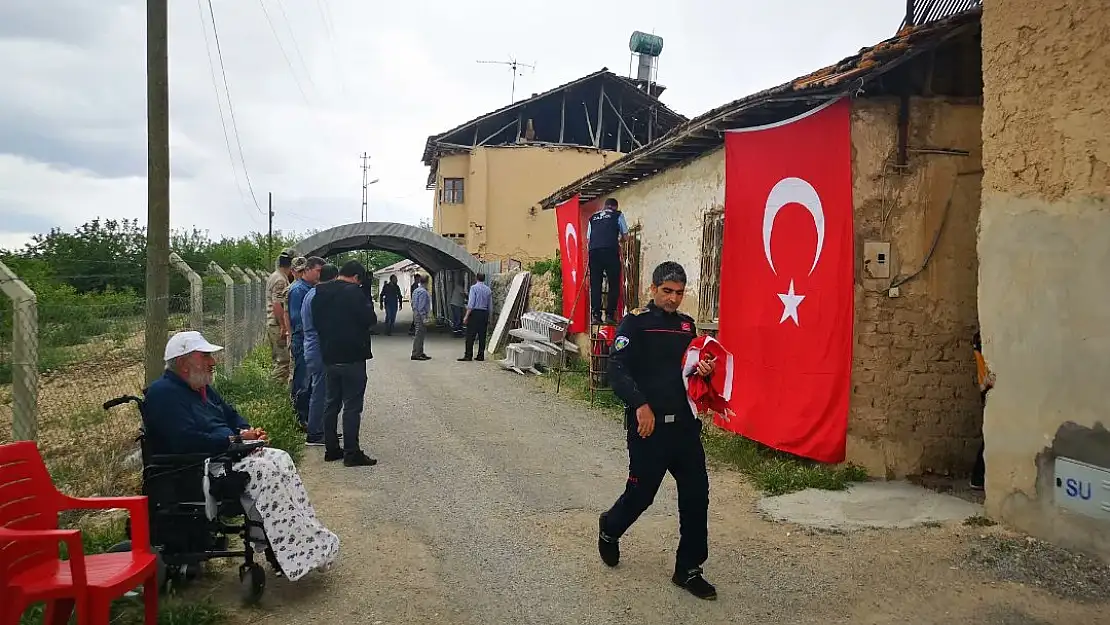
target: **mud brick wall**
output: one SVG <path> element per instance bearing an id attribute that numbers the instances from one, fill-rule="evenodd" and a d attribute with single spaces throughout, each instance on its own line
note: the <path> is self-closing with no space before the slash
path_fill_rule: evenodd
<path id="1" fill-rule="evenodd" d="M 979 212 L 981 180 L 980 125 L 983 111 L 978 101 L 934 98 L 911 99 L 908 146 L 965 150 L 969 155 L 931 154 L 911 151 L 907 169 L 899 173 L 892 169 L 897 151 L 897 99 L 857 99 L 852 116 L 853 167 L 857 257 L 855 336 L 847 459 L 865 467 L 873 476 L 895 478 L 926 473 L 968 474 L 981 439 L 981 414 L 970 340 L 977 324 L 977 281 L 976 228 Z M 864 241 L 883 241 L 891 243 L 891 278 L 872 280 L 863 268 Z M 919 274 L 900 285 L 898 298 L 887 294 L 892 281 L 920 270 Z M 935 234 L 944 222 L 935 250 L 929 255 Z"/>

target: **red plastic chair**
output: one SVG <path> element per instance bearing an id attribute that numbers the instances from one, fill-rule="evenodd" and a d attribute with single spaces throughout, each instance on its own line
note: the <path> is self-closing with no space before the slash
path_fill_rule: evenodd
<path id="1" fill-rule="evenodd" d="M 73 498 L 57 491 L 35 444 L 30 441 L 0 445 L 0 625 L 18 625 L 23 612 L 30 604 L 46 602 L 45 625 L 64 625 L 76 608 L 78 625 L 108 625 L 111 602 L 139 585 L 144 584 L 145 625 L 157 625 L 158 591 L 156 556 L 150 550 L 147 500 L 145 496 L 105 498 Z M 83 551 L 80 530 L 57 530 L 59 511 L 64 510 L 126 508 L 130 513 L 133 551 L 86 556 Z M 67 545 L 69 560 L 60 560 L 59 543 Z"/>

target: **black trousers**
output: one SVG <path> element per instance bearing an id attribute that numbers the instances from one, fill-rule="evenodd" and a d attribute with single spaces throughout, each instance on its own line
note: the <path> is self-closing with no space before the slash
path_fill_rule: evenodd
<path id="1" fill-rule="evenodd" d="M 628 429 L 629 474 L 624 491 L 606 515 L 605 534 L 614 538 L 621 537 L 652 503 L 666 473 L 670 472 L 677 483 L 680 531 L 680 539 L 676 555 L 676 571 L 687 571 L 701 566 L 708 559 L 708 517 L 709 485 L 704 451 L 700 437 L 701 421 L 689 421 L 689 415 L 678 417 L 687 419 L 680 423 L 665 424 L 658 421 L 652 434 L 645 439 L 637 433 L 635 423 Z"/>
<path id="2" fill-rule="evenodd" d="M 603 278 L 607 281 L 608 293 L 605 310 L 610 319 L 615 318 L 620 291 L 621 277 L 621 264 L 618 247 L 589 250 L 589 257 L 590 287 L 591 308 L 594 315 L 600 315 L 602 311 L 602 290 Z"/>
<path id="3" fill-rule="evenodd" d="M 475 339 L 476 337 L 478 341 L 478 350 L 476 356 L 479 359 L 484 359 L 486 345 L 489 316 L 489 310 L 474 309 L 470 313 L 466 327 L 465 349 L 464 358 L 471 358 L 475 357 L 473 350 Z"/>
<path id="4" fill-rule="evenodd" d="M 326 405 L 323 413 L 325 445 L 326 451 L 333 454 L 341 451 L 337 431 L 339 416 L 342 409 L 343 441 L 343 449 L 345 456 L 360 452 L 359 438 L 364 399 L 367 382 L 366 361 L 360 361 L 353 363 L 326 365 L 325 371 L 326 387 Z"/>

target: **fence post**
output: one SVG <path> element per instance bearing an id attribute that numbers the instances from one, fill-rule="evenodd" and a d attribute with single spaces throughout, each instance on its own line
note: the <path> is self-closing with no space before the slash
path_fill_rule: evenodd
<path id="1" fill-rule="evenodd" d="M 235 365 L 234 360 L 235 356 L 234 349 L 235 301 L 235 287 L 234 282 L 224 269 L 211 260 L 208 267 L 209 273 L 218 277 L 222 280 L 225 286 L 225 293 L 223 327 L 224 338 L 223 342 L 226 352 L 223 362 L 225 374 L 230 375 Z"/>
<path id="2" fill-rule="evenodd" d="M 13 353 L 12 370 L 13 378 L 13 421 L 12 430 L 13 440 L 35 440 L 37 435 L 38 363 L 38 330 L 37 297 L 7 266 L 0 262 L 0 290 L 13 301 Z"/>
<path id="3" fill-rule="evenodd" d="M 253 282 L 246 272 L 236 265 L 232 265 L 230 269 L 232 275 L 244 284 L 245 297 L 244 302 L 243 326 L 238 334 L 240 340 L 241 350 L 239 353 L 244 357 L 248 354 L 252 347 L 252 342 L 250 336 L 250 329 L 253 324 L 255 316 L 254 309 L 254 295 Z"/>
<path id="4" fill-rule="evenodd" d="M 193 330 L 202 331 L 203 321 L 203 287 L 201 278 L 176 252 L 171 252 L 169 256 L 170 265 L 186 277 L 190 285 L 190 307 L 189 324 Z"/>
<path id="5" fill-rule="evenodd" d="M 259 343 L 267 342 L 266 321 L 268 313 L 266 307 L 266 295 L 265 288 L 269 275 L 265 270 L 254 268 L 252 270 L 259 281 L 258 299 L 256 307 L 259 316 L 255 329 L 255 333 Z"/>
<path id="6" fill-rule="evenodd" d="M 264 283 L 258 272 L 254 269 L 249 267 L 244 269 L 245 273 L 251 278 L 253 283 L 254 303 L 252 310 L 253 320 L 248 332 L 251 341 L 252 349 L 260 343 L 261 337 L 259 330 L 262 326 L 263 318 L 262 301 L 263 297 Z"/>

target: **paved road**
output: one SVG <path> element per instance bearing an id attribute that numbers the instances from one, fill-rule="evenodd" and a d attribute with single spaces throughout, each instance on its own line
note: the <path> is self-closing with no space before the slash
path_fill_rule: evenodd
<path id="1" fill-rule="evenodd" d="M 996 585 L 957 568 L 955 558 L 969 530 L 960 527 L 845 535 L 816 534 L 759 519 L 754 510 L 756 495 L 738 475 L 723 471 L 712 473 L 711 556 L 706 575 L 719 586 L 720 601 L 703 603 L 668 582 L 677 540 L 676 495 L 669 479 L 650 510 L 623 540 L 623 563 L 613 571 L 599 563 L 595 545 L 597 516 L 620 492 L 627 467 L 621 426 L 616 421 L 489 363 L 459 363 L 461 339 L 430 335 L 427 362 L 410 362 L 408 336 L 376 337 L 362 435 L 365 449 L 381 461 L 377 467 L 352 469 L 321 461 L 321 449 L 309 449 L 301 469 L 322 519 L 342 537 L 342 559 L 334 570 L 291 584 L 273 581 L 261 613 L 250 613 L 250 620 L 280 623 L 635 624 L 658 623 L 1047 623 L 1064 614 L 1076 622 L 1099 622 L 1102 613 L 1048 599 L 1043 593 L 1006 584 Z"/>

